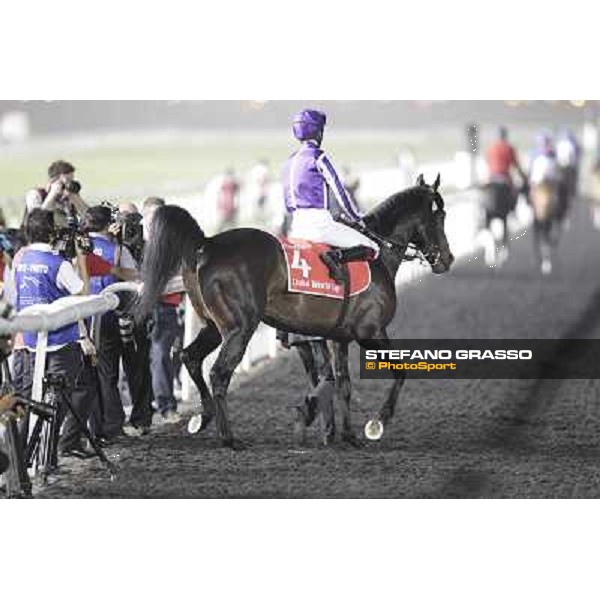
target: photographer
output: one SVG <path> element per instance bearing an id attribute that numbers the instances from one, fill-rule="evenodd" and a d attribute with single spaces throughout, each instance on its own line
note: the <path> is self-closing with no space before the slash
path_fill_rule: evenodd
<path id="1" fill-rule="evenodd" d="M 122 347 L 122 363 L 132 402 L 132 410 L 128 424 L 123 429 L 126 435 L 135 437 L 149 433 L 153 414 L 152 403 L 153 397 L 150 367 L 150 343 L 148 339 L 145 322 L 139 323 L 135 322 L 133 312 L 126 307 L 119 315 L 119 324 Z M 130 252 L 134 259 L 139 270 L 142 259 L 144 242 L 143 235 L 142 216 L 139 212 L 136 205 L 130 202 L 124 202 L 119 205 L 116 221 L 111 228 L 117 238 Z M 137 300 L 137 295 L 131 294 L 129 306 L 133 307 L 133 303 Z"/>
<path id="2" fill-rule="evenodd" d="M 151 421 L 151 397 L 148 389 L 144 390 L 138 382 L 138 375 L 128 368 L 132 361 L 126 359 L 130 351 L 136 352 L 126 344 L 133 343 L 135 348 L 136 340 L 139 336 L 134 333 L 133 323 L 111 311 L 103 315 L 101 320 L 97 367 L 102 404 L 100 423 L 94 423 L 95 434 L 112 441 L 123 433 L 134 435 L 148 433 Z M 84 219 L 84 227 L 93 243 L 93 253 L 111 265 L 111 274 L 90 277 L 90 293 L 98 294 L 109 285 L 119 280 L 133 280 L 138 279 L 137 265 L 128 248 L 120 242 L 122 230 L 117 213 L 107 206 L 95 206 L 88 209 Z M 123 355 L 125 368 L 128 373 L 133 406 L 129 427 L 124 432 L 125 416 L 119 390 L 119 362 Z"/>
<path id="3" fill-rule="evenodd" d="M 48 304 L 63 297 L 85 293 L 85 284 L 70 262 L 58 253 L 51 245 L 55 236 L 54 213 L 43 209 L 33 209 L 26 221 L 25 230 L 28 244 L 16 254 L 13 263 L 13 290 L 17 311 L 38 304 Z M 74 323 L 48 333 L 48 342 L 45 372 L 63 377 L 67 385 L 65 396 L 82 423 L 86 422 L 96 398 L 84 378 L 84 356 L 81 344 L 88 347 L 91 343 L 87 337 L 82 323 Z M 28 397 L 31 391 L 37 339 L 37 332 L 22 332 L 22 344 L 15 358 L 15 386 L 20 393 Z M 65 402 L 61 402 L 58 408 L 58 419 L 60 424 L 64 419 L 64 429 L 59 441 L 60 455 L 83 459 L 95 456 L 84 448 L 81 439 L 81 429 L 77 421 L 69 411 Z M 77 262 L 81 266 L 85 261 L 80 249 L 76 246 Z"/>
<path id="4" fill-rule="evenodd" d="M 57 160 L 48 167 L 48 182 L 45 188 L 34 188 L 27 193 L 25 199 L 26 206 L 25 216 L 35 208 L 41 208 L 54 211 L 57 224 L 62 225 L 63 221 L 69 215 L 71 206 L 78 215 L 82 216 L 88 208 L 80 196 L 81 184 L 74 179 L 75 168 L 72 164 L 62 160 Z"/>

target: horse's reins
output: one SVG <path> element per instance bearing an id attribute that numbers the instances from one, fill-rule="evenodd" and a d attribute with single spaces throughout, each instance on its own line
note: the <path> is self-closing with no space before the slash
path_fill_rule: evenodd
<path id="1" fill-rule="evenodd" d="M 399 255 L 403 254 L 402 260 L 407 261 L 417 260 L 423 264 L 434 264 L 439 258 L 441 252 L 438 248 L 434 249 L 431 248 L 425 252 L 421 250 L 413 243 L 402 244 L 393 240 L 384 237 L 377 234 L 365 226 L 361 226 L 355 223 L 345 221 L 347 225 L 355 229 L 367 237 L 379 244 L 381 248 L 397 253 Z M 347 313 L 350 287 L 350 279 L 349 270 L 346 264 L 341 265 L 345 272 L 345 279 L 343 284 L 344 294 L 340 311 L 333 329 L 338 329 L 341 325 Z M 435 256 L 435 261 L 431 262 L 429 258 Z M 413 254 L 406 254 L 409 249 L 413 251 Z"/>
<path id="2" fill-rule="evenodd" d="M 418 260 L 422 263 L 428 263 L 427 258 L 433 254 L 433 251 L 424 252 L 416 247 L 414 243 L 402 244 L 397 242 L 380 236 L 369 229 L 365 227 L 358 227 L 357 225 L 356 229 L 377 243 L 383 248 L 398 254 L 404 253 L 403 260 L 408 261 Z M 408 249 L 413 250 L 414 254 L 407 254 Z M 439 251 L 435 252 L 439 255 Z"/>

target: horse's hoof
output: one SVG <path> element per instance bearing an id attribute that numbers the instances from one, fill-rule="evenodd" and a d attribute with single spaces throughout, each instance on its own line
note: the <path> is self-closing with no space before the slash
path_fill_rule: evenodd
<path id="1" fill-rule="evenodd" d="M 235 451 L 239 451 L 243 450 L 247 448 L 246 444 L 236 439 L 232 438 L 230 439 L 225 439 L 222 443 L 223 447 L 228 448 Z"/>
<path id="2" fill-rule="evenodd" d="M 188 422 L 187 429 L 188 433 L 193 435 L 199 432 L 206 430 L 209 425 L 212 421 L 215 415 L 208 413 L 199 413 L 192 416 Z"/>
<path id="3" fill-rule="evenodd" d="M 335 438 L 335 432 L 324 432 L 322 436 L 322 438 L 323 446 L 327 447 L 332 445 L 331 444 L 334 442 Z"/>
<path id="4" fill-rule="evenodd" d="M 380 419 L 375 418 L 368 421 L 365 426 L 364 430 L 364 434 L 366 438 L 372 441 L 377 441 L 381 439 L 383 435 L 384 431 L 384 425 Z"/>
<path id="5" fill-rule="evenodd" d="M 306 427 L 302 419 L 296 419 L 293 424 L 293 429 L 294 443 L 298 446 L 304 446 L 306 442 Z"/>
<path id="6" fill-rule="evenodd" d="M 329 446 L 333 443 L 335 439 L 336 429 L 335 424 L 330 423 L 328 424 L 321 422 L 320 427 L 321 438 L 324 446 Z"/>
<path id="7" fill-rule="evenodd" d="M 203 418 L 202 414 L 198 414 L 193 416 L 188 420 L 187 430 L 189 434 L 193 435 L 201 431 L 203 424 Z"/>

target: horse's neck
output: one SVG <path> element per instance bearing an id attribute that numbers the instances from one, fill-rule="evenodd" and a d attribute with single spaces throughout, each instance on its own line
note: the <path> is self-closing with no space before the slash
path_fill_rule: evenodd
<path id="1" fill-rule="evenodd" d="M 404 247 L 402 251 L 382 251 L 382 261 L 392 280 L 394 280 L 398 270 L 405 257 L 408 242 L 415 225 L 414 220 L 414 215 L 406 213 L 398 219 L 398 221 L 391 234 L 386 234 L 381 230 L 385 228 L 382 223 L 385 217 L 372 215 L 372 219 L 370 223 L 367 215 L 367 225 L 378 235 L 396 243 Z M 402 198 L 397 198 L 395 202 L 401 202 Z M 401 244 L 400 240 L 405 240 Z"/>
<path id="2" fill-rule="evenodd" d="M 374 232 L 378 235 L 403 247 L 402 251 L 396 247 L 391 251 L 386 251 L 383 247 L 381 250 L 381 259 L 391 278 L 394 279 L 399 268 L 405 257 L 409 236 L 406 231 L 401 237 L 406 239 L 406 242 L 400 243 L 397 241 L 398 237 L 398 232 L 393 232 L 392 235 L 384 236 L 374 222 L 373 224 L 369 224 Z"/>
<path id="3" fill-rule="evenodd" d="M 401 251 L 396 250 L 394 251 L 383 251 L 381 257 L 382 261 L 392 280 L 395 280 L 396 274 L 399 268 L 405 257 L 406 251 L 406 247 Z"/>

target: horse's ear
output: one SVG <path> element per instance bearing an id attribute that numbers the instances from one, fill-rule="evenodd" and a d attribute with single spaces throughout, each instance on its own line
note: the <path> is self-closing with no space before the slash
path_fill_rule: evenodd
<path id="1" fill-rule="evenodd" d="M 441 182 L 441 176 L 439 172 L 437 175 L 437 177 L 432 187 L 435 192 L 437 192 Z"/>
<path id="2" fill-rule="evenodd" d="M 426 186 L 423 174 L 421 172 L 417 178 L 416 185 L 417 183 L 417 186 Z"/>

